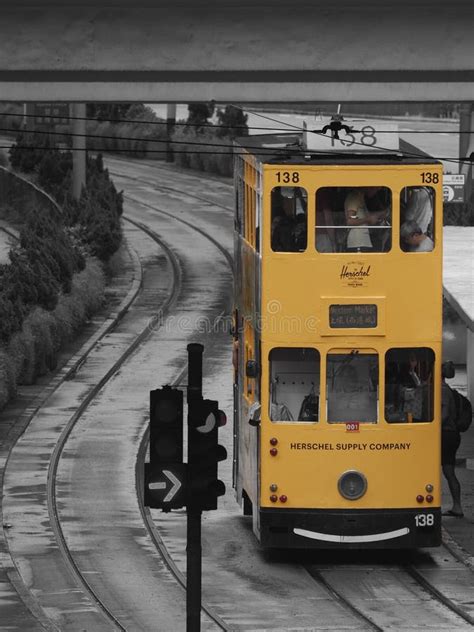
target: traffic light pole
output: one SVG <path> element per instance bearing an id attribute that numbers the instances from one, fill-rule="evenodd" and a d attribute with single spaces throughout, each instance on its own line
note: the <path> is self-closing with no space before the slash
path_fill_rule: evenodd
<path id="1" fill-rule="evenodd" d="M 188 438 L 187 463 L 183 463 L 183 392 L 168 385 L 150 391 L 150 461 L 144 464 L 144 506 L 160 509 L 165 512 L 186 506 L 187 516 L 186 579 L 186 632 L 200 632 L 202 572 L 201 519 L 203 509 L 207 511 L 217 509 L 217 498 L 225 493 L 225 484 L 218 479 L 218 462 L 228 457 L 225 448 L 218 444 L 218 428 L 226 423 L 226 416 L 218 407 L 218 401 L 202 398 L 202 359 L 204 348 L 200 343 L 188 344 L 188 384 L 187 391 L 188 413 Z"/>
<path id="2" fill-rule="evenodd" d="M 186 587 L 187 623 L 186 632 L 200 632 L 201 593 L 202 581 L 201 511 L 201 510 L 187 505 L 187 546 L 186 551 L 187 555 L 186 566 L 187 579 Z M 196 343 L 187 345 L 188 355 L 188 383 L 187 394 L 188 406 L 195 400 L 202 399 L 202 358 L 204 347 Z"/>
<path id="3" fill-rule="evenodd" d="M 187 508 L 187 573 L 186 594 L 187 616 L 187 632 L 200 632 L 201 591 L 202 563 L 201 530 L 201 511 L 197 509 L 191 509 Z"/>

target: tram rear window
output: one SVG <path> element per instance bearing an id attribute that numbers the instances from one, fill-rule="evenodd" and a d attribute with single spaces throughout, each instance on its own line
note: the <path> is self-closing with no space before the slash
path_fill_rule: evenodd
<path id="1" fill-rule="evenodd" d="M 361 422 L 376 423 L 378 419 L 377 407 L 379 379 L 378 356 L 376 352 L 370 353 L 359 353 L 357 349 L 346 353 L 330 353 L 327 357 L 327 418 L 329 423 L 348 422 Z"/>
<path id="2" fill-rule="evenodd" d="M 400 216 L 400 245 L 401 249 L 407 252 L 429 252 L 433 250 L 434 246 L 434 210 L 435 192 L 432 187 L 413 186 L 404 188 L 401 193 L 400 204 L 401 211 Z"/>
<path id="3" fill-rule="evenodd" d="M 271 193 L 271 246 L 273 251 L 278 252 L 301 252 L 307 249 L 307 194 L 305 190 L 299 187 L 274 187 Z"/>
<path id="4" fill-rule="evenodd" d="M 434 396 L 433 379 L 435 354 L 430 348 L 394 348 L 387 351 L 385 358 L 385 420 L 390 423 L 433 422 L 434 414 Z"/>
<path id="5" fill-rule="evenodd" d="M 270 365 L 270 409 L 269 413 L 271 421 L 318 422 L 319 416 L 320 353 L 312 348 L 276 348 L 271 350 L 269 357 Z"/>
<path id="6" fill-rule="evenodd" d="M 386 187 L 375 186 L 371 187 L 326 187 L 318 189 L 316 193 L 316 251 L 323 253 L 346 252 L 385 252 L 391 250 L 392 198 L 390 189 Z"/>

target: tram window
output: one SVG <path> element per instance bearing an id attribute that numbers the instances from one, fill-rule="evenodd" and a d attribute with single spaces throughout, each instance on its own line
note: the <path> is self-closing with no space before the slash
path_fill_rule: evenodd
<path id="1" fill-rule="evenodd" d="M 378 392 L 379 380 L 378 355 L 374 353 L 359 353 L 357 349 L 346 353 L 335 353 L 327 355 L 327 418 L 329 423 L 348 422 L 354 421 L 372 423 L 376 423 L 378 419 Z"/>
<path id="2" fill-rule="evenodd" d="M 400 217 L 400 245 L 401 249 L 407 252 L 428 252 L 433 250 L 434 244 L 434 208 L 435 192 L 432 187 L 422 186 L 404 187 L 401 193 L 400 206 L 401 210 Z"/>
<path id="3" fill-rule="evenodd" d="M 305 422 L 318 422 L 319 416 L 320 353 L 312 348 L 275 348 L 269 353 L 270 371 L 270 408 L 269 413 L 271 421 L 282 422 L 286 421 Z"/>
<path id="4" fill-rule="evenodd" d="M 388 350 L 385 356 L 385 420 L 390 423 L 429 422 L 433 421 L 434 415 L 434 391 L 433 387 L 434 361 L 434 352 L 428 348 L 395 348 Z"/>
<path id="5" fill-rule="evenodd" d="M 326 187 L 319 189 L 316 193 L 316 249 L 320 252 L 385 252 L 391 249 L 391 226 L 392 208 L 391 191 L 386 187 L 374 186 L 372 187 Z"/>
<path id="6" fill-rule="evenodd" d="M 300 252 L 306 250 L 307 244 L 307 194 L 305 190 L 299 187 L 275 187 L 271 193 L 271 246 L 273 251 L 280 252 Z"/>

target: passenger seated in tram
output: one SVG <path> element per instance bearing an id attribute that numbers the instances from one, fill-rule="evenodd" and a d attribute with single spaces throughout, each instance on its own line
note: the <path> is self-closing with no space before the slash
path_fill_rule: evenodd
<path id="1" fill-rule="evenodd" d="M 307 206 L 306 193 L 298 187 L 278 187 L 272 191 L 272 210 L 271 243 L 272 250 L 278 252 L 296 252 L 305 250 L 307 245 Z"/>
<path id="2" fill-rule="evenodd" d="M 316 196 L 316 251 L 324 253 L 331 253 L 337 251 L 336 240 L 336 229 L 334 225 L 333 210 L 334 207 L 333 202 L 332 189 L 328 187 L 318 189 Z"/>
<path id="3" fill-rule="evenodd" d="M 420 226 L 414 220 L 407 220 L 401 225 L 400 232 L 400 244 L 403 251 L 410 252 L 429 252 L 433 250 L 434 244 L 432 239 L 422 231 Z"/>
<path id="4" fill-rule="evenodd" d="M 427 187 L 406 187 L 404 192 L 407 199 L 405 208 L 402 213 L 404 221 L 411 220 L 417 223 L 423 233 L 430 234 L 430 228 L 432 224 L 433 214 L 433 194 L 431 189 Z"/>
<path id="5" fill-rule="evenodd" d="M 347 235 L 346 252 L 382 252 L 382 244 L 373 243 L 369 227 L 373 226 L 387 219 L 388 213 L 388 209 L 384 209 L 371 212 L 368 208 L 374 204 L 375 200 L 372 200 L 383 187 L 361 187 L 350 190 L 346 197 L 344 205 L 346 219 L 346 223 L 349 228 Z"/>

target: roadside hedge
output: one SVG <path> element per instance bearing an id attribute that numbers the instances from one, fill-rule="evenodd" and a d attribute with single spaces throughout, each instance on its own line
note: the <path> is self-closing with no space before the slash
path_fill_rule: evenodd
<path id="1" fill-rule="evenodd" d="M 117 191 L 104 166 L 101 153 L 96 158 L 88 157 L 86 163 L 86 185 L 78 202 L 71 195 L 72 175 L 72 152 L 62 151 L 51 147 L 41 134 L 38 139 L 22 132 L 10 150 L 10 158 L 12 165 L 19 170 L 35 173 L 38 185 L 53 197 L 64 210 L 64 222 L 67 230 L 71 230 L 82 243 L 83 250 L 105 262 L 119 248 L 122 238 L 121 217 L 123 210 L 123 193 Z"/>
<path id="2" fill-rule="evenodd" d="M 232 141 L 226 137 L 218 137 L 214 131 L 208 129 L 198 132 L 193 129 L 184 127 L 180 127 L 173 133 L 172 140 L 172 148 L 174 155 L 174 162 L 179 166 L 221 175 L 231 177 L 233 172 L 233 156 Z"/>
<path id="3" fill-rule="evenodd" d="M 34 190 L 33 186 L 11 176 L 17 182 L 11 185 L 1 201 L 7 216 L 11 214 L 10 205 L 19 206 L 14 215 L 21 219 L 20 238 L 9 254 L 9 264 L 0 264 L 0 409 L 14 393 L 19 383 L 32 383 L 36 377 L 53 368 L 56 364 L 59 348 L 102 303 L 105 280 L 102 262 L 106 262 L 119 247 L 122 239 L 121 218 L 123 206 L 122 192 L 117 192 L 103 165 L 102 157 L 87 159 L 87 184 L 78 200 L 73 199 L 70 190 L 72 170 L 72 156 L 70 152 L 61 152 L 36 139 L 21 133 L 10 151 L 11 162 L 15 167 L 33 175 L 39 186 L 57 200 L 58 207 L 51 201 L 41 204 L 35 196 L 46 197 L 36 189 L 31 196 L 25 195 L 25 189 Z"/>
<path id="4" fill-rule="evenodd" d="M 46 373 L 56 367 L 60 348 L 67 342 L 71 340 L 78 329 L 102 305 L 105 285 L 105 275 L 101 263 L 96 259 L 91 258 L 87 262 L 83 270 L 74 276 L 69 294 L 60 294 L 52 311 L 37 306 L 25 317 L 22 328 L 14 333 L 7 343 L 0 345 L 0 410 L 15 395 L 19 384 L 33 384 L 37 377 Z"/>

